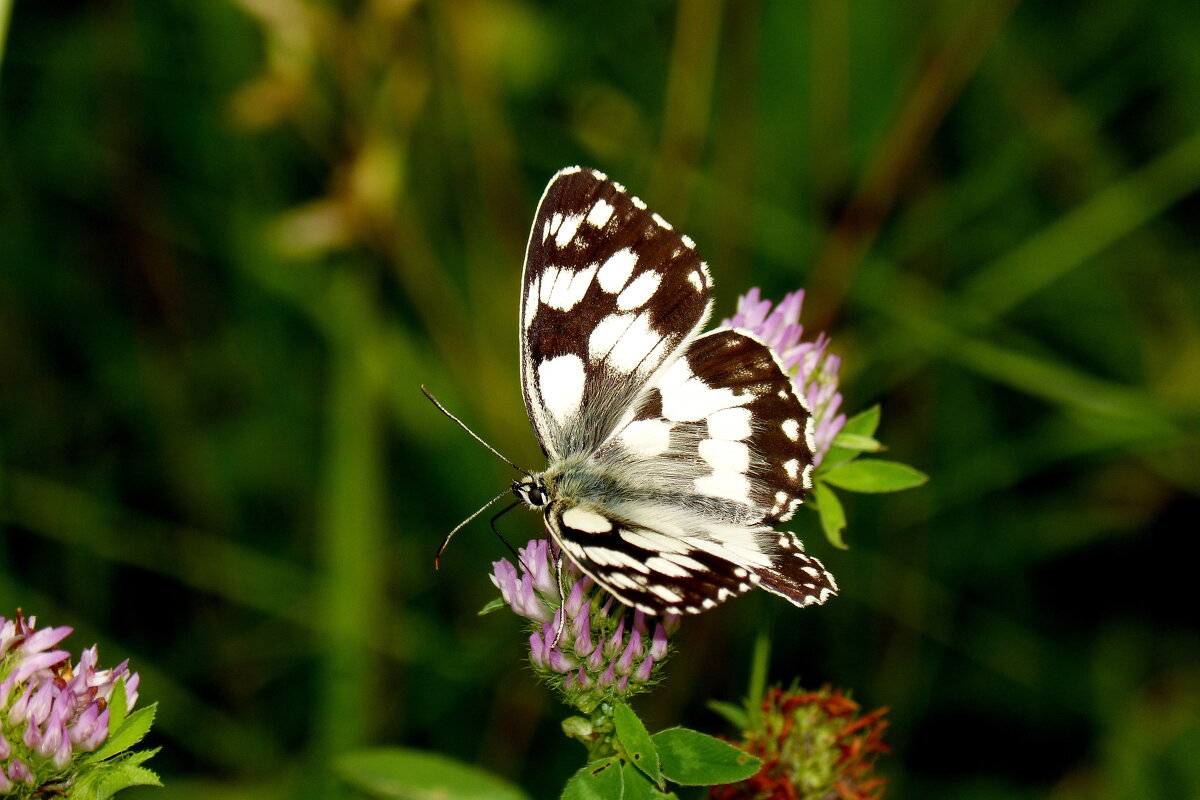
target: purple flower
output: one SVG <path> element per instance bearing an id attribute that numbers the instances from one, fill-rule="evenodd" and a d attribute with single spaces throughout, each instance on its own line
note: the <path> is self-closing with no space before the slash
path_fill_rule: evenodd
<path id="1" fill-rule="evenodd" d="M 799 319 L 804 297 L 803 289 L 789 294 L 772 310 L 772 301 L 760 299 L 760 291 L 756 286 L 738 300 L 737 313 L 731 318 L 723 321 L 723 325 L 739 328 L 755 334 L 775 352 L 801 395 L 806 400 L 813 417 L 814 447 L 814 462 L 819 465 L 846 421 L 846 415 L 839 413 L 842 397 L 838 390 L 838 372 L 841 359 L 827 352 L 829 338 L 819 333 L 814 341 L 801 341 L 804 331 Z"/>
<path id="2" fill-rule="evenodd" d="M 657 618 L 623 607 L 568 561 L 562 563 L 565 597 L 560 597 L 554 565 L 558 555 L 548 540 L 538 539 L 519 549 L 517 566 L 505 559 L 495 562 L 491 579 L 512 611 L 529 620 L 533 627 L 530 637 L 530 660 L 535 672 L 562 692 L 567 702 L 588 714 L 602 703 L 645 690 L 654 681 L 656 668 L 668 654 L 668 634 L 679 626 L 678 614 Z"/>
<path id="3" fill-rule="evenodd" d="M 110 702 L 118 684 L 123 682 L 127 709 L 136 704 L 139 675 L 130 672 L 127 661 L 110 670 L 96 670 L 97 650 L 94 646 L 83 651 L 74 666 L 67 651 L 55 648 L 73 629 L 66 627 L 36 629 L 36 617 L 26 618 L 18 611 L 15 619 L 0 618 L 0 794 L 7 794 L 17 785 L 38 786 L 48 782 L 61 782 L 72 775 L 68 770 L 75 756 L 98 749 L 109 737 Z"/>

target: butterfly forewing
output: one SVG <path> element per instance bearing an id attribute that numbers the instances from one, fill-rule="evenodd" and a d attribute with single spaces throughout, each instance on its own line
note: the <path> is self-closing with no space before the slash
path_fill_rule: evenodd
<path id="1" fill-rule="evenodd" d="M 526 255 L 520 310 L 521 379 L 527 410 L 550 465 L 528 481 L 546 491 L 545 519 L 552 538 L 583 571 L 622 602 L 650 613 L 699 613 L 758 585 L 801 606 L 825 601 L 837 589 L 833 579 L 792 534 L 769 527 L 789 519 L 811 484 L 812 457 L 811 416 L 772 350 L 752 334 L 728 328 L 697 336 L 711 310 L 711 280 L 692 242 L 601 173 L 573 167 L 553 177 L 538 208 Z"/>
<path id="2" fill-rule="evenodd" d="M 552 459 L 593 452 L 627 416 L 649 380 L 703 325 L 710 311 L 711 281 L 693 243 L 617 184 L 594 170 L 575 168 L 561 171 L 548 185 L 535 217 L 525 259 L 520 311 L 521 377 L 526 407 L 544 451 Z"/>

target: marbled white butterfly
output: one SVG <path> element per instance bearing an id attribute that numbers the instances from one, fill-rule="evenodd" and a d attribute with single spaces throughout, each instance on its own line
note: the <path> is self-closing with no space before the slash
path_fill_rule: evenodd
<path id="1" fill-rule="evenodd" d="M 812 416 L 773 352 L 753 334 L 727 327 L 700 334 L 711 312 L 711 278 L 692 241 L 599 171 L 575 167 L 558 172 L 547 186 L 535 218 L 525 258 L 519 320 L 520 372 L 526 408 L 549 466 L 514 483 L 511 490 L 530 508 L 543 511 L 552 540 L 580 569 L 621 602 L 649 613 L 699 613 L 758 585 L 800 606 L 824 602 L 838 589 L 833 578 L 792 533 L 772 529 L 790 519 L 812 482 Z"/>

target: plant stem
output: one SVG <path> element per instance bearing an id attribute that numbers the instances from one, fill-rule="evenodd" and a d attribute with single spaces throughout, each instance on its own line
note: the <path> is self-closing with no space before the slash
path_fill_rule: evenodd
<path id="1" fill-rule="evenodd" d="M 747 699 L 747 707 L 751 729 L 757 728 L 759 722 L 762 706 L 762 702 L 766 687 L 771 640 L 768 626 L 763 626 L 757 634 L 753 651 Z"/>
<path id="2" fill-rule="evenodd" d="M 5 46 L 10 16 L 13 4 L 13 0 L 0 0 L 0 69 L 2 69 Z"/>

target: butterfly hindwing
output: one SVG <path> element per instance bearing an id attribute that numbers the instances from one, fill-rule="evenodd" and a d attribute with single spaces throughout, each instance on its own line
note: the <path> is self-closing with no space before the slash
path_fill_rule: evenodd
<path id="1" fill-rule="evenodd" d="M 691 504 L 701 512 L 714 507 L 719 519 L 751 525 L 770 525 L 789 520 L 812 483 L 811 416 L 771 349 L 748 332 L 725 328 L 695 338 L 680 357 L 665 366 L 655 378 L 630 422 L 597 453 L 597 461 L 625 460 L 631 473 L 644 475 L 675 494 L 717 500 Z"/>
<path id="2" fill-rule="evenodd" d="M 521 378 L 526 407 L 544 451 L 552 459 L 592 452 L 613 432 L 652 376 L 701 328 L 710 312 L 711 280 L 693 244 L 621 186 L 594 170 L 573 168 L 559 172 L 548 185 L 536 214 L 526 254 L 520 309 Z"/>
<path id="3" fill-rule="evenodd" d="M 547 508 L 546 521 L 555 541 L 579 568 L 623 603 L 649 613 L 699 613 L 759 586 L 801 606 L 822 603 L 838 590 L 835 581 L 819 561 L 806 554 L 800 541 L 790 532 L 778 532 L 766 527 L 719 527 L 698 522 L 693 529 L 662 531 L 635 522 L 621 521 L 561 500 Z"/>

